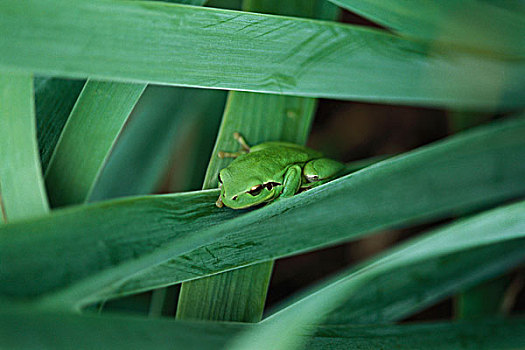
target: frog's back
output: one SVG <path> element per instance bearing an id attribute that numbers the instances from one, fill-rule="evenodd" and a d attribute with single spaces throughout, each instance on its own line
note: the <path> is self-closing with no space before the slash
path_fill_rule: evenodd
<path id="1" fill-rule="evenodd" d="M 321 158 L 322 154 L 318 152 L 295 144 L 283 142 L 267 142 L 251 147 L 250 152 L 239 156 L 227 169 L 224 174 L 225 177 L 240 178 L 244 179 L 249 178 L 253 179 L 253 182 L 262 181 L 267 181 L 270 177 L 274 179 L 284 173 L 289 166 L 296 164 L 303 164 L 313 159 Z"/>
<path id="2" fill-rule="evenodd" d="M 275 156 L 279 154 L 291 157 L 287 159 L 297 159 L 298 162 L 302 162 L 322 157 L 321 153 L 301 145 L 296 144 L 288 142 L 276 141 L 272 141 L 268 142 L 265 142 L 252 147 L 251 146 L 250 153 L 261 152 L 266 154 Z M 296 161 L 292 161 L 295 163 Z"/>
<path id="3" fill-rule="evenodd" d="M 295 144 L 283 142 L 265 142 L 251 148 L 249 153 L 243 154 L 236 158 L 231 164 L 221 171 L 221 177 L 225 184 L 228 183 L 231 193 L 236 193 L 244 191 L 248 188 L 265 182 L 272 181 L 280 182 L 288 167 L 297 164 L 301 165 L 311 160 L 322 157 L 321 153 Z M 235 188 L 236 183 L 242 183 L 242 188 Z M 233 179 L 238 181 L 231 181 Z"/>

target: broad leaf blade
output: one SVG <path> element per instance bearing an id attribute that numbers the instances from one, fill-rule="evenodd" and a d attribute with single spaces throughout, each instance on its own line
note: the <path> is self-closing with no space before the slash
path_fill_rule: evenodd
<path id="1" fill-rule="evenodd" d="M 119 137 L 100 176 L 93 189 L 90 200 L 95 201 L 118 197 L 153 193 L 167 170 L 175 148 L 183 148 L 183 133 L 189 133 L 194 122 L 213 126 L 217 124 L 224 105 L 225 94 L 221 91 L 196 89 L 149 86 L 136 106 L 132 115 Z M 198 149 L 184 151 L 190 156 L 199 153 Z M 182 187 L 188 187 L 184 183 Z"/>
<path id="2" fill-rule="evenodd" d="M 35 80 L 35 101 L 38 143 L 43 171 L 45 174 L 50 159 L 63 128 L 66 123 L 72 109 L 85 83 L 83 80 L 72 80 L 44 77 L 37 77 Z"/>
<path id="3" fill-rule="evenodd" d="M 85 205 L 54 211 L 46 217 L 5 225 L 1 233 L 0 255 L 2 262 L 0 270 L 2 294 L 15 297 L 19 295 L 28 297 L 55 290 L 59 287 L 78 281 L 152 252 L 170 241 L 185 245 L 184 240 L 191 244 L 195 243 L 189 236 L 197 236 L 195 232 L 235 216 L 232 212 L 219 210 L 213 206 L 217 191 L 202 191 L 202 192 L 129 198 L 91 205 Z"/>
<path id="4" fill-rule="evenodd" d="M 339 8 L 335 5 L 325 0 L 310 0 L 306 1 L 300 0 L 289 0 L 284 2 L 280 1 L 250 0 L 243 0 L 243 10 L 258 13 L 270 14 L 286 16 L 291 16 L 305 18 L 314 18 L 334 21 L 339 13 Z"/>
<path id="5" fill-rule="evenodd" d="M 119 133 L 131 111 L 145 88 L 145 84 L 132 84 L 100 82 L 88 80 L 81 93 L 62 132 L 59 140 L 51 158 L 45 175 L 50 201 L 53 206 L 61 206 L 81 203 L 87 200 L 116 140 Z"/>
<path id="6" fill-rule="evenodd" d="M 448 216 L 456 211 L 491 205 L 525 194 L 523 179 L 525 163 L 517 161 L 525 157 L 524 138 L 525 120 L 505 120 L 401 156 L 395 157 L 284 201 L 270 205 L 229 220 L 242 213 L 214 207 L 219 191 L 213 190 L 193 193 L 128 199 L 57 211 L 48 217 L 0 226 L 0 258 L 7 263 L 0 265 L 0 279 L 11 282 L 0 284 L 1 294 L 30 297 L 61 288 L 69 287 L 56 297 L 54 302 L 75 304 L 83 300 L 93 301 L 197 278 L 235 268 L 294 254 L 362 236 L 392 226 L 403 226 Z M 168 275 L 159 272 L 150 275 L 148 269 L 167 261 Z M 75 288 L 70 284 L 88 278 L 83 284 Z M 372 205 L 375 215 L 372 219 L 369 209 Z M 175 260 L 180 253 L 187 256 Z M 281 234 L 274 235 L 277 226 Z M 196 249 L 205 244 L 207 249 Z"/>
<path id="7" fill-rule="evenodd" d="M 348 323 L 357 324 L 384 323 L 398 321 L 434 304 L 438 301 L 473 285 L 508 271 L 514 267 L 525 261 L 525 256 L 523 251 L 525 240 L 521 239 L 503 242 L 443 255 L 426 259 L 414 265 L 405 265 L 393 268 L 387 272 L 376 275 L 368 285 L 353 292 L 351 298 L 331 313 L 323 322 L 331 324 L 343 324 Z"/>
<path id="8" fill-rule="evenodd" d="M 56 349 L 86 348 L 167 349 L 228 349 L 230 341 L 241 332 L 258 327 L 252 325 L 229 323 L 195 322 L 154 319 L 156 320 L 118 315 L 108 316 L 83 315 L 60 313 L 42 312 L 24 308 L 3 307 L 0 313 L 0 342 L 5 348 L 14 349 L 39 348 L 44 347 Z M 341 349 L 390 348 L 394 346 L 401 348 L 420 349 L 447 349 L 451 347 L 485 349 L 515 349 L 524 343 L 525 325 L 524 319 L 516 318 L 508 320 L 485 320 L 476 322 L 450 323 L 436 323 L 394 326 L 377 325 L 359 326 L 324 326 L 316 328 L 316 335 L 311 339 L 304 339 L 308 344 L 308 349 Z"/>
<path id="9" fill-rule="evenodd" d="M 224 349 L 225 344 L 234 336 L 246 328 L 233 324 L 223 324 L 184 322 L 166 319 L 152 319 L 133 317 L 122 315 L 99 316 L 86 314 L 41 312 L 26 306 L 17 308 L 3 306 L 0 312 L 0 344 L 3 348 L 14 349 L 33 349 L 38 348 L 61 349 L 91 349 L 95 348 L 108 349 L 210 349 Z"/>
<path id="10" fill-rule="evenodd" d="M 36 131 L 34 111 L 33 88 L 33 76 L 28 74 L 0 72 L 0 222 L 12 221 L 45 214 L 49 211 L 46 194 L 44 189 L 36 138 Z"/>
<path id="11" fill-rule="evenodd" d="M 455 317 L 461 319 L 475 319 L 484 318 L 492 316 L 503 316 L 509 311 L 504 308 L 506 292 L 512 283 L 512 275 L 504 275 L 492 280 L 487 281 L 481 284 L 475 285 L 471 288 L 463 290 L 462 293 L 456 296 L 455 305 Z"/>
<path id="12" fill-rule="evenodd" d="M 372 286 L 372 291 L 382 288 L 381 280 L 374 289 L 373 285 L 378 276 L 391 276 L 403 272 L 403 268 L 425 263 L 425 261 L 438 257 L 507 242 L 512 242 L 511 248 L 518 246 L 522 252 L 525 247 L 525 201 L 486 212 L 435 231 L 396 247 L 382 256 L 342 273 L 326 282 L 320 284 L 291 304 L 263 321 L 263 327 L 254 330 L 242 336 L 234 349 L 241 349 L 250 343 L 252 349 L 292 349 L 297 347 L 300 341 L 299 337 L 284 336 L 283 331 L 294 333 L 306 325 L 322 322 L 328 313 L 339 308 L 352 297 L 368 290 Z M 515 263 L 525 260 L 525 254 L 519 252 L 520 258 Z M 406 279 L 410 282 L 418 278 L 412 275 Z M 344 307 L 338 311 L 341 315 L 346 311 Z M 349 309 L 356 305 L 350 302 Z M 485 255 L 486 260 L 491 258 Z"/>
<path id="13" fill-rule="evenodd" d="M 351 350 L 374 349 L 422 349 L 426 350 L 465 349 L 482 349 L 486 350 L 499 349 L 514 349 L 522 347 L 525 341 L 524 331 L 525 322 L 520 318 L 511 320 L 491 319 L 475 322 L 428 323 L 404 325 L 376 325 L 358 326 L 352 325 L 319 327 L 316 331 L 316 335 L 312 340 L 307 342 L 306 348 L 329 349 L 347 349 Z"/>
<path id="14" fill-rule="evenodd" d="M 332 2 L 349 10 L 357 13 L 404 35 L 434 43 L 437 47 L 441 43 L 449 43 L 472 49 L 505 56 L 517 56 L 523 58 L 525 54 L 525 41 L 523 34 L 525 30 L 525 7 L 506 6 L 503 2 L 497 2 L 478 0 L 454 0 L 426 1 L 410 0 L 406 1 L 386 0 L 329 0 Z"/>
<path id="15" fill-rule="evenodd" d="M 523 108 L 525 101 L 525 64 L 522 59 L 502 60 L 493 57 L 469 53 L 454 49 L 437 50 L 431 45 L 397 37 L 380 31 L 328 22 L 153 2 L 118 2 L 106 0 L 81 1 L 39 0 L 0 3 L 0 31 L 8 34 L 0 38 L 3 53 L 0 59 L 0 67 L 23 69 L 43 74 L 82 78 L 86 77 L 121 81 L 142 82 L 287 94 L 291 95 L 439 106 L 453 106 L 467 108 Z"/>

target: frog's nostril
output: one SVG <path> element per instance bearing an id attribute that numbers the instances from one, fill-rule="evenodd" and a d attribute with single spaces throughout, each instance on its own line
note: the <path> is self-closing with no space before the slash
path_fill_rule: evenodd
<path id="1" fill-rule="evenodd" d="M 237 200 L 238 196 L 236 195 L 232 197 L 232 200 Z"/>

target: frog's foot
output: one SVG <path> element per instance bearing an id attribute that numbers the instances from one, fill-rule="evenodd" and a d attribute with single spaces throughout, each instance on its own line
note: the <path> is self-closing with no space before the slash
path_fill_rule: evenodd
<path id="1" fill-rule="evenodd" d="M 224 205 L 222 201 L 222 195 L 219 195 L 219 197 L 216 202 L 217 203 L 215 203 L 218 208 L 222 208 Z"/>
<path id="2" fill-rule="evenodd" d="M 250 148 L 241 134 L 237 132 L 234 132 L 233 135 L 234 139 L 241 145 L 242 149 L 237 152 L 231 152 L 219 151 L 218 153 L 218 157 L 221 158 L 236 158 L 239 156 L 250 152 Z"/>
<path id="3" fill-rule="evenodd" d="M 235 153 L 229 152 L 219 151 L 218 153 L 218 157 L 221 158 L 236 158 L 241 155 L 246 153 L 248 153 L 244 151 L 234 152 Z"/>
<path id="4" fill-rule="evenodd" d="M 233 135 L 234 139 L 240 144 L 244 151 L 249 152 L 250 152 L 250 147 L 246 142 L 244 138 L 240 133 L 236 132 L 234 132 Z"/>

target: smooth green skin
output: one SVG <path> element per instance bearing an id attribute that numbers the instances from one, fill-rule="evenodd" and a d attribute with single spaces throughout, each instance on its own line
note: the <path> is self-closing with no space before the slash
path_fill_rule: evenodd
<path id="1" fill-rule="evenodd" d="M 221 193 L 216 205 L 220 207 L 224 204 L 233 209 L 243 209 L 280 198 L 290 197 L 301 191 L 320 185 L 330 180 L 344 169 L 344 165 L 337 161 L 322 157 L 321 153 L 300 145 L 284 142 L 266 142 L 253 147 L 246 151 L 241 151 L 234 161 L 227 167 L 221 170 L 219 174 L 219 185 Z"/>

